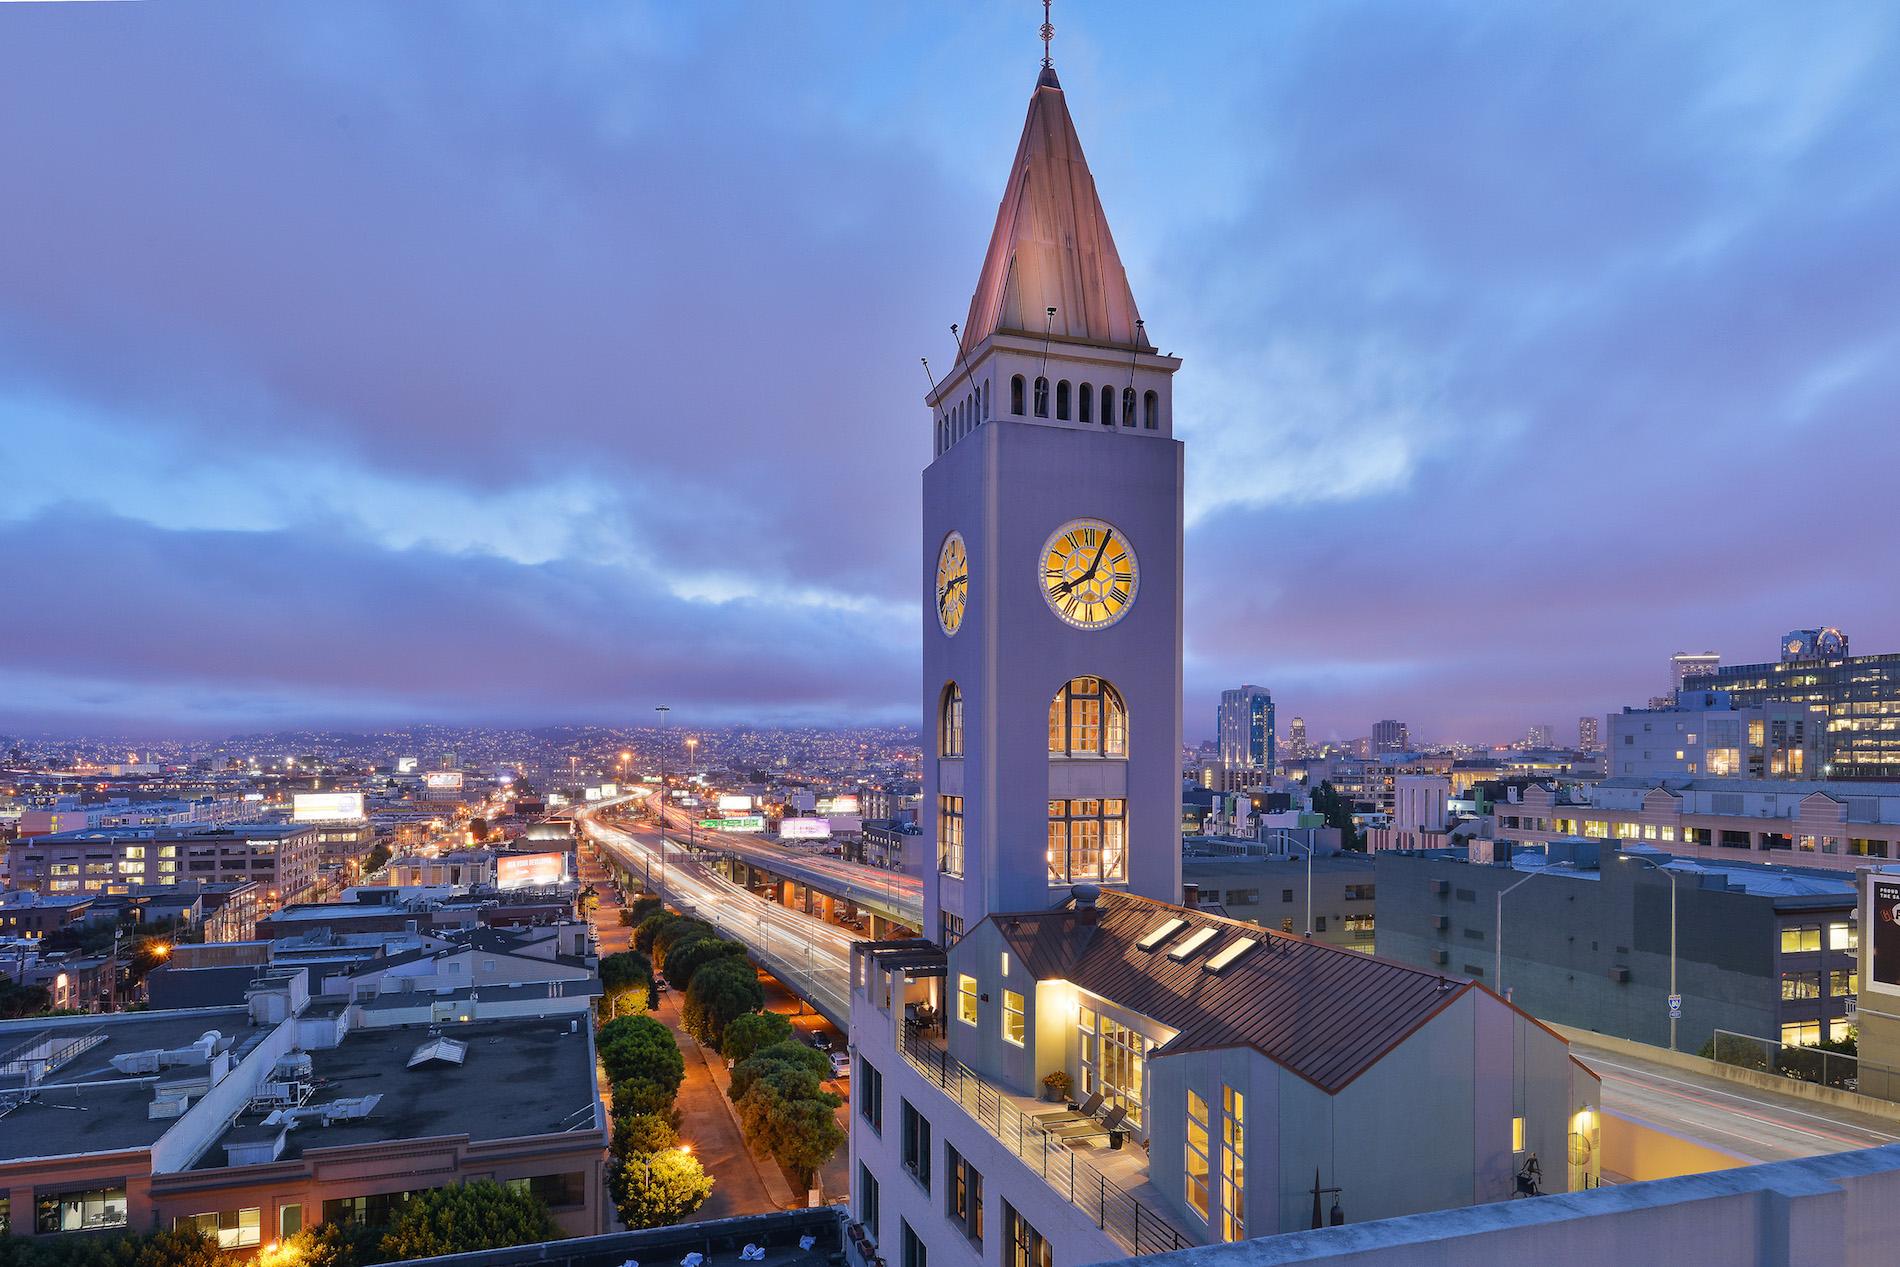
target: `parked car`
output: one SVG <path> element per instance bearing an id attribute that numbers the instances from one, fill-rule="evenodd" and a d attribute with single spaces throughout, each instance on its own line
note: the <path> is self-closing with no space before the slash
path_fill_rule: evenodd
<path id="1" fill-rule="evenodd" d="M 835 1050 L 830 1052 L 831 1066 L 834 1078 L 842 1079 L 848 1077 L 850 1072 L 850 1056 L 845 1052 Z"/>
<path id="2" fill-rule="evenodd" d="M 667 981 L 663 975 L 655 974 L 654 979 L 655 992 L 663 994 L 669 990 L 669 986 Z"/>

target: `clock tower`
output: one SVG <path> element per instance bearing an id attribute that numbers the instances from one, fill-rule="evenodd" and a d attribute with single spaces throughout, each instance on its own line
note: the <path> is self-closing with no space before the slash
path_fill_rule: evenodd
<path id="1" fill-rule="evenodd" d="M 1180 894 L 1183 450 L 1172 434 L 1171 383 L 1179 360 L 1157 354 L 1137 309 L 1055 70 L 1045 62 L 1037 81 L 951 372 L 931 393 L 933 460 L 924 472 L 924 802 L 926 935 L 948 944 L 991 912 L 1045 910 L 1085 881 L 1173 902 Z"/>

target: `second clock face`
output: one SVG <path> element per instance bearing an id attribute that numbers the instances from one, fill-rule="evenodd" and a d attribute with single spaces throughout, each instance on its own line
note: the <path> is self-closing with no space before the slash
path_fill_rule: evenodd
<path id="1" fill-rule="evenodd" d="M 1139 578 L 1138 564 L 1132 547 L 1114 526 L 1096 519 L 1078 519 L 1062 525 L 1048 540 L 1039 559 L 1039 584 L 1052 611 L 1062 620 L 1080 629 L 1100 629 L 1116 623 L 1134 602 Z"/>
<path id="2" fill-rule="evenodd" d="M 940 626 L 946 635 L 954 636 L 960 628 L 966 608 L 968 596 L 969 566 L 966 545 L 960 533 L 952 532 L 945 540 L 940 550 L 936 581 L 936 602 Z"/>

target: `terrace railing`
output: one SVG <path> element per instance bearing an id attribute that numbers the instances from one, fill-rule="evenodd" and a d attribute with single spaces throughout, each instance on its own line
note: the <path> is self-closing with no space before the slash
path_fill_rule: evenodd
<path id="1" fill-rule="evenodd" d="M 1000 1089 L 923 1037 L 907 1031 L 903 1043 L 906 1060 L 961 1107 L 1056 1191 L 1095 1222 L 1132 1256 L 1169 1252 L 1195 1246 L 1163 1214 L 1102 1174 L 1084 1155 L 1047 1132 Z"/>

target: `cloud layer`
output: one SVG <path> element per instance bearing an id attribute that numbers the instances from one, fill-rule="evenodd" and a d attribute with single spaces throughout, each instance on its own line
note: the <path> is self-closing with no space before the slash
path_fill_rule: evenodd
<path id="1" fill-rule="evenodd" d="M 918 355 L 947 360 L 1034 72 L 1033 15 L 1012 4 L 870 12 L 842 5 L 412 6 L 326 2 L 274 7 L 12 6 L 0 25 L 0 151 L 10 231 L 0 237 L 0 530 L 15 583 L 0 637 L 0 728 L 456 718 L 615 720 L 664 698 L 707 719 L 905 718 L 915 709 L 917 475 L 929 452 Z M 1899 543 L 1885 506 L 1900 355 L 1900 29 L 1879 7 L 1602 6 L 1558 14 L 1462 4 L 1209 7 L 1155 31 L 1148 8 L 1127 2 L 1058 15 L 1057 58 L 1150 330 L 1185 361 L 1176 406 L 1189 454 L 1189 735 L 1203 733 L 1219 685 L 1260 681 L 1318 734 L 1352 735 L 1390 714 L 1429 734 L 1494 737 L 1647 698 L 1682 645 L 1765 659 L 1782 628 L 1836 622 L 1868 650 L 1893 647 L 1900 606 L 1876 580 Z"/>

